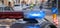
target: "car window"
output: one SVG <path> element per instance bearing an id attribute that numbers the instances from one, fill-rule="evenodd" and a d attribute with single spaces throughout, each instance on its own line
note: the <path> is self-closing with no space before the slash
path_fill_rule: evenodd
<path id="1" fill-rule="evenodd" d="M 12 9 L 8 7 L 5 7 L 4 10 L 6 10 L 10 11 Z"/>
<path id="2" fill-rule="evenodd" d="M 4 10 L 6 12 L 12 12 L 13 10 L 13 8 L 9 7 L 5 7 Z"/>
<path id="3" fill-rule="evenodd" d="M 1 8 L 0 6 L 0 12 L 4 11 L 3 10 L 2 6 Z"/>
<path id="4" fill-rule="evenodd" d="M 13 8 L 9 7 L 0 7 L 0 12 L 12 12 L 13 10 Z"/>
<path id="5" fill-rule="evenodd" d="M 13 5 L 16 6 L 21 6 L 19 5 Z"/>

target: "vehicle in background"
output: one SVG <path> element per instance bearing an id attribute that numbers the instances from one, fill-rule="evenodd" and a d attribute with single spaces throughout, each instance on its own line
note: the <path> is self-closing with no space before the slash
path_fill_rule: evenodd
<path id="1" fill-rule="evenodd" d="M 13 7 L 14 11 L 22 11 L 27 9 L 31 6 L 23 5 L 23 6 L 19 4 L 15 4 L 17 5 L 13 5 L 15 6 Z"/>
<path id="2" fill-rule="evenodd" d="M 10 7 L 6 6 L 0 6 L 0 19 L 7 19 L 5 18 L 14 19 L 18 19 L 23 18 L 23 12 L 21 11 L 17 12 L 19 11 L 14 11 L 14 9 Z"/>

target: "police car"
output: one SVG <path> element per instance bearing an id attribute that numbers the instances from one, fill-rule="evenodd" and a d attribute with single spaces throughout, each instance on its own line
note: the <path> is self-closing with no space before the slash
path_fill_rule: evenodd
<path id="1" fill-rule="evenodd" d="M 25 18 L 19 20 L 13 23 L 12 24 L 10 28 L 58 28 L 56 26 L 45 18 L 45 12 L 43 11 L 32 11 L 30 12 L 26 14 L 25 13 Z"/>

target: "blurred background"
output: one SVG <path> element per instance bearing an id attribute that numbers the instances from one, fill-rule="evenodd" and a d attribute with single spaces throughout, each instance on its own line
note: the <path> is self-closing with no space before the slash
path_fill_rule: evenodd
<path id="1" fill-rule="evenodd" d="M 58 8 L 58 14 L 57 14 L 57 19 L 59 20 L 59 23 L 60 23 L 60 0 L 0 0 L 0 8 L 2 7 L 9 6 L 9 7 L 12 7 L 15 11 L 22 11 L 26 13 L 27 12 L 30 11 L 31 9 L 27 7 L 30 7 L 31 4 L 34 4 L 35 6 L 33 7 L 33 10 L 37 10 L 38 11 L 41 9 L 38 7 L 43 6 L 42 10 L 44 10 L 46 12 L 46 18 L 53 23 L 53 20 L 52 20 L 52 12 L 51 12 L 51 9 L 54 5 L 56 8 Z M 6 28 L 9 28 L 9 26 L 11 25 L 12 22 L 17 21 L 15 19 L 0 19 L 0 26 L 1 26 L 1 28 L 5 28 L 6 25 Z M 28 8 L 28 9 L 27 9 L 24 11 L 23 8 Z M 60 24 L 58 25 L 58 28 L 60 28 L 59 26 L 60 26 Z M 43 3 L 43 5 L 41 5 Z M 22 8 L 22 7 L 24 7 Z M 0 9 L 0 10 L 2 10 Z M 28 5 L 28 6 L 27 6 Z M 58 5 L 59 5 L 59 6 Z M 49 18 L 49 19 L 48 18 Z"/>

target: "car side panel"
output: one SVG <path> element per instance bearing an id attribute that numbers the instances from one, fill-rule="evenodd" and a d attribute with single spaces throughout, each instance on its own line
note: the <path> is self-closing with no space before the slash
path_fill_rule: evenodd
<path id="1" fill-rule="evenodd" d="M 23 18 L 24 17 L 23 12 L 0 12 L 0 18 Z"/>

